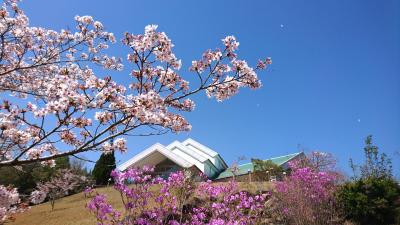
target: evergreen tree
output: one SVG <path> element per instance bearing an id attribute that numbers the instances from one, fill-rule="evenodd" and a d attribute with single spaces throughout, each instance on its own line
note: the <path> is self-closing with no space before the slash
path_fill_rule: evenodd
<path id="1" fill-rule="evenodd" d="M 110 181 L 111 177 L 110 175 L 111 171 L 115 169 L 116 167 L 114 152 L 107 154 L 102 154 L 99 159 L 96 163 L 92 173 L 93 177 L 94 178 L 97 185 L 106 185 Z"/>

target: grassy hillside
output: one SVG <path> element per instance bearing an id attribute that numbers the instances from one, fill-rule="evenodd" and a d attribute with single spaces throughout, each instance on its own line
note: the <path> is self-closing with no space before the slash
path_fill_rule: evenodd
<path id="1" fill-rule="evenodd" d="M 53 211 L 51 211 L 50 203 L 46 203 L 34 206 L 27 212 L 17 215 L 16 220 L 9 224 L 18 225 L 85 225 L 96 224 L 95 217 L 89 213 L 85 206 L 86 202 L 90 199 L 85 198 L 84 193 L 80 193 L 57 200 Z M 112 187 L 105 187 L 96 189 L 99 193 L 103 193 L 107 195 L 110 203 L 117 209 L 122 210 L 123 205 L 121 204 L 119 192 L 115 191 Z M 271 188 L 270 184 L 254 182 L 250 184 L 244 183 L 240 183 L 240 189 L 254 192 L 257 190 L 268 190 Z"/>
<path id="2" fill-rule="evenodd" d="M 83 193 L 80 193 L 73 195 L 60 199 L 56 201 L 54 210 L 51 212 L 51 206 L 49 202 L 35 206 L 34 206 L 28 211 L 18 215 L 17 216 L 15 221 L 10 224 L 20 225 L 80 225 L 95 224 L 96 221 L 94 217 L 86 210 L 85 205 L 89 199 L 85 198 Z M 111 187 L 106 187 L 97 189 L 98 192 L 107 194 L 108 197 L 113 206 L 121 208 L 122 206 L 120 200 L 119 193 Z"/>

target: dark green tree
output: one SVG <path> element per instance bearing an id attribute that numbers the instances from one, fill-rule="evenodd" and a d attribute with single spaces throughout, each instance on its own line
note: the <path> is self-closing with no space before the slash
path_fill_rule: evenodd
<path id="1" fill-rule="evenodd" d="M 377 178 L 371 177 L 345 183 L 338 192 L 338 199 L 342 206 L 346 218 L 354 223 L 364 225 L 374 225 L 378 224 L 383 225 L 398 224 L 400 223 L 396 223 L 396 217 L 399 218 L 400 202 L 399 204 L 400 189 L 399 185 L 395 180 L 388 178 Z"/>
<path id="2" fill-rule="evenodd" d="M 113 180 L 110 180 L 111 176 L 110 175 L 111 171 L 115 169 L 116 167 L 116 163 L 115 159 L 114 152 L 107 154 L 102 153 L 99 159 L 96 163 L 92 172 L 93 177 L 96 183 L 96 185 L 104 185 L 108 184 L 108 183 Z"/>
<path id="3" fill-rule="evenodd" d="M 364 154 L 365 152 L 365 160 L 364 164 L 360 166 L 356 165 L 350 159 L 350 165 L 354 172 L 354 176 L 352 180 L 342 185 L 337 194 L 338 202 L 342 205 L 345 218 L 357 224 L 366 225 L 374 225 L 378 224 L 383 225 L 400 224 L 400 221 L 395 221 L 399 219 L 400 203 L 400 187 L 398 182 L 393 178 L 391 161 L 384 153 L 380 153 L 378 147 L 372 144 L 372 136 L 368 136 L 365 141 Z M 356 172 L 359 170 L 359 174 Z"/>

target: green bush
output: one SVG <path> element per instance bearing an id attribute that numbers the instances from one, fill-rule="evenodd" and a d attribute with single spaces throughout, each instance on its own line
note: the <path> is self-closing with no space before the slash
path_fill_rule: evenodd
<path id="1" fill-rule="evenodd" d="M 364 154 L 365 160 L 363 164 L 359 166 L 350 161 L 351 168 L 353 169 L 354 175 L 352 180 L 344 184 L 338 191 L 337 198 L 343 209 L 343 213 L 346 219 L 358 224 L 367 225 L 381 225 L 400 224 L 399 218 L 400 204 L 400 186 L 393 176 L 391 159 L 384 153 L 380 153 L 379 148 L 372 143 L 372 137 L 370 134 L 365 140 Z"/>
<path id="2" fill-rule="evenodd" d="M 339 203 L 342 205 L 345 218 L 353 222 L 365 225 L 369 224 L 374 225 L 378 225 L 395 224 L 399 216 L 400 204 L 400 188 L 398 183 L 392 178 L 383 178 L 369 177 L 371 178 L 362 179 L 355 181 L 345 183 L 339 190 L 337 195 Z"/>

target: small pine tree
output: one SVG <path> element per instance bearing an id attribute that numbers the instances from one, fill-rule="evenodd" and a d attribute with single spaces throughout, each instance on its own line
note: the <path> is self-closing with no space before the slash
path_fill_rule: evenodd
<path id="1" fill-rule="evenodd" d="M 115 169 L 116 167 L 116 162 L 114 154 L 114 152 L 107 154 L 102 154 L 99 159 L 96 163 L 92 172 L 93 178 L 95 179 L 96 185 L 107 185 L 109 182 L 111 177 L 110 175 L 111 171 Z"/>

